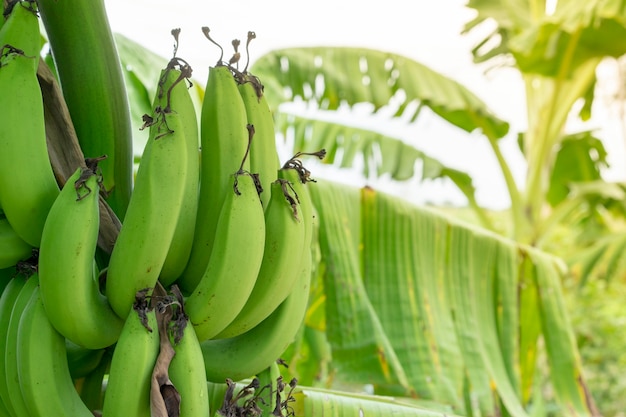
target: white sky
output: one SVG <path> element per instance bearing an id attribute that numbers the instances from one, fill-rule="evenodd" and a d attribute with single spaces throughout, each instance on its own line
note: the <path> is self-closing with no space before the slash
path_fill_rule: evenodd
<path id="1" fill-rule="evenodd" d="M 227 48 L 233 38 L 244 41 L 249 30 L 256 32 L 257 37 L 251 45 L 251 54 L 258 56 L 281 47 L 332 45 L 368 47 L 402 54 L 462 83 L 480 97 L 502 118 L 510 122 L 513 134 L 524 128 L 525 123 L 523 91 L 517 74 L 511 70 L 498 70 L 485 75 L 482 69 L 472 64 L 470 51 L 474 40 L 460 35 L 463 24 L 472 17 L 472 12 L 464 8 L 465 0 L 388 0 L 381 2 L 367 2 L 352 0 L 322 0 L 312 1 L 276 0 L 209 1 L 203 0 L 105 0 L 112 30 L 131 38 L 164 57 L 171 56 L 173 44 L 170 29 L 181 28 L 179 55 L 187 60 L 194 69 L 195 78 L 204 83 L 209 65 L 216 63 L 219 51 L 203 37 L 201 26 L 210 26 L 213 38 Z M 453 167 L 470 173 L 474 178 L 479 203 L 495 208 L 508 207 L 508 198 L 500 172 L 486 140 L 478 135 L 472 137 L 433 118 L 425 117 L 412 127 L 380 120 L 380 130 L 413 143 L 417 148 Z M 464 204 L 465 198 L 451 185 L 437 181 L 420 184 L 416 181 L 399 184 L 384 180 L 369 183 L 377 188 L 403 197 L 418 203 L 445 203 Z M 505 157 L 513 164 L 515 177 L 522 182 L 524 174 L 523 163 L 515 144 L 515 136 L 503 139 Z M 623 139 L 616 123 L 609 125 L 614 141 L 607 145 L 623 159 Z M 341 175 L 347 182 L 363 185 L 358 179 L 342 171 L 312 172 L 318 178 L 329 176 L 336 180 Z M 605 125 L 607 115 L 600 115 L 598 125 Z M 615 176 L 624 177 L 620 163 Z M 612 70 L 610 66 L 604 70 L 610 74 Z"/>

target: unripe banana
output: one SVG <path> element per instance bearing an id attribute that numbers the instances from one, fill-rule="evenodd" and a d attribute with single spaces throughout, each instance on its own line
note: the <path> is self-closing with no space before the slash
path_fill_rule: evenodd
<path id="1" fill-rule="evenodd" d="M 11 414 L 15 416 L 15 413 L 8 387 L 6 375 L 6 368 L 5 361 L 7 345 L 9 341 L 8 336 L 9 327 L 12 309 L 19 294 L 26 281 L 25 277 L 21 275 L 15 275 L 7 284 L 0 298 L 0 397 Z"/>
<path id="2" fill-rule="evenodd" d="M 5 215 L 15 232 L 28 244 L 35 247 L 39 246 L 43 227 L 48 211 L 58 194 L 59 189 L 49 160 L 46 143 L 43 100 L 36 74 L 39 56 L 40 35 L 38 21 L 33 4 L 20 2 L 14 5 L 8 19 L 0 31 L 0 104 L 0 164 L 0 203 Z"/>
<path id="3" fill-rule="evenodd" d="M 19 321 L 19 331 L 17 337 L 18 354 L 17 361 L 21 391 L 28 408 L 28 415 L 32 417 L 56 416 L 93 417 L 92 413 L 84 404 L 74 386 L 69 370 L 65 348 L 65 338 L 57 332 L 48 319 L 40 295 L 39 288 L 35 287 Z"/>
<path id="4" fill-rule="evenodd" d="M 310 283 L 310 273 L 299 275 L 291 293 L 272 314 L 255 327 L 240 335 L 228 339 L 208 340 L 201 343 L 207 380 L 214 382 L 222 382 L 227 378 L 237 381 L 253 376 L 262 371 L 276 361 L 294 339 L 302 323 L 307 307 Z"/>
<path id="5" fill-rule="evenodd" d="M 314 206 L 312 202 L 309 190 L 307 188 L 307 183 L 313 181 L 310 177 L 309 171 L 304 168 L 299 160 L 293 157 L 278 171 L 278 177 L 289 182 L 292 189 L 299 203 L 299 211 L 298 215 L 304 225 L 305 242 L 304 251 L 310 251 L 313 234 L 313 228 L 315 213 Z"/>
<path id="6" fill-rule="evenodd" d="M 15 267 L 7 267 L 9 268 L 4 268 L 0 269 L 0 296 L 4 291 L 4 290 L 12 279 L 13 279 L 16 273 L 16 271 Z"/>
<path id="7" fill-rule="evenodd" d="M 147 321 L 150 331 L 143 324 L 138 313 L 141 309 L 131 311 L 128 315 L 123 329 L 115 348 L 111 362 L 103 406 L 103 416 L 110 417 L 150 417 L 150 392 L 152 372 L 159 352 L 159 337 L 155 310 L 143 311 L 146 315 Z"/>
<path id="8" fill-rule="evenodd" d="M 128 101 L 120 62 L 103 0 L 37 0 L 62 90 L 83 153 L 87 156 L 108 155 L 107 159 L 102 162 L 103 184 L 108 193 L 107 201 L 120 220 L 123 220 L 132 189 L 133 158 L 132 147 L 132 131 Z"/>
<path id="9" fill-rule="evenodd" d="M 301 260 L 304 246 L 305 232 L 304 222 L 296 216 L 295 211 L 299 205 L 288 182 L 281 180 L 277 180 L 271 184 L 271 196 L 269 204 L 265 212 L 265 222 L 266 228 L 263 260 L 253 289 L 242 310 L 233 321 L 214 338 L 230 338 L 246 332 L 254 327 L 270 315 L 290 293 L 301 267 Z"/>
<path id="10" fill-rule="evenodd" d="M 110 364 L 112 352 L 106 351 L 107 354 L 102 356 L 99 364 L 88 374 L 79 380 L 75 381 L 75 385 L 81 399 L 88 409 L 92 410 L 102 410 L 103 396 L 104 398 L 103 386 L 108 369 Z"/>
<path id="11" fill-rule="evenodd" d="M 6 21 L 0 30 L 0 46 L 4 47 L 9 46 L 19 49 L 26 56 L 32 58 L 31 63 L 36 71 L 38 60 L 42 44 L 39 34 L 39 25 L 38 12 L 36 2 L 32 0 L 26 1 L 15 0 L 10 2 L 9 6 L 6 11 L 8 14 Z"/>
<path id="12" fill-rule="evenodd" d="M 133 193 L 120 231 L 109 261 L 106 282 L 106 294 L 113 309 L 120 317 L 125 318 L 131 309 L 137 291 L 147 288 L 154 288 L 171 245 L 183 204 L 188 172 L 188 149 L 183 121 L 176 108 L 170 106 L 167 93 L 173 86 L 167 77 L 161 87 L 165 94 L 155 97 L 155 118 L 151 121 L 149 137 L 137 173 Z"/>
<path id="13" fill-rule="evenodd" d="M 0 218 L 0 269 L 4 268 L 8 268 L 15 265 L 18 261 L 26 259 L 31 255 L 33 248 L 18 236 L 6 218 Z"/>
<path id="14" fill-rule="evenodd" d="M 119 336 L 124 322 L 115 313 L 104 296 L 100 293 L 98 279 L 95 269 L 95 258 L 99 227 L 99 194 L 98 179 L 93 168 L 78 168 L 65 184 L 50 211 L 43 232 L 39 256 L 39 276 L 42 299 L 51 323 L 62 335 L 77 345 L 91 349 L 100 349 L 114 344 Z"/>
<path id="15" fill-rule="evenodd" d="M 169 377 L 175 387 L 180 395 L 180 415 L 184 417 L 205 417 L 209 415 L 209 401 L 204 366 L 204 360 L 198 339 L 195 333 L 193 326 L 186 326 L 183 336 L 178 344 L 174 344 L 175 355 L 171 361 L 168 370 Z"/>
<path id="16" fill-rule="evenodd" d="M 169 250 L 160 273 L 159 279 L 164 286 L 168 286 L 180 276 L 185 268 L 191 251 L 196 220 L 198 200 L 199 164 L 199 133 L 195 107 L 189 91 L 189 87 L 185 81 L 175 82 L 181 77 L 188 79 L 191 75 L 191 68 L 175 57 L 161 74 L 162 85 L 175 85 L 169 92 L 170 107 L 175 110 L 180 117 L 182 125 L 185 131 L 185 139 L 187 147 L 187 179 L 184 186 L 183 203 Z M 181 70 L 175 69 L 174 65 L 179 65 Z"/>
<path id="17" fill-rule="evenodd" d="M 101 362 L 106 350 L 104 349 L 88 349 L 80 346 L 66 339 L 66 354 L 72 379 L 78 379 L 86 376 L 94 371 Z"/>
<path id="18" fill-rule="evenodd" d="M 0 402 L 0 417 L 12 417 L 12 416 L 9 411 L 9 410 L 5 404 L 1 401 Z M 1 7 L 0 10 L 1 12 Z"/>
<path id="19" fill-rule="evenodd" d="M 250 171 L 258 174 L 263 191 L 260 195 L 264 208 L 266 208 L 269 202 L 271 190 L 271 183 L 275 178 L 276 172 L 280 167 L 278 154 L 276 148 L 274 121 L 272 114 L 266 99 L 263 93 L 263 88 L 259 79 L 249 74 L 243 74 L 242 79 L 243 83 L 238 86 L 246 111 L 248 123 L 254 126 L 254 139 L 252 142 L 250 152 Z"/>
<path id="20" fill-rule="evenodd" d="M 277 389 L 277 383 L 281 375 L 278 363 L 277 361 L 273 361 L 267 368 L 257 374 L 257 379 L 258 377 L 260 387 L 267 387 L 265 390 L 267 401 L 261 401 L 258 405 L 262 412 L 262 415 L 270 415 L 276 406 L 276 397 L 275 393 Z"/>
<path id="21" fill-rule="evenodd" d="M 21 317 L 25 314 L 25 310 L 28 303 L 38 284 L 38 279 L 36 274 L 29 277 L 21 288 L 11 311 L 6 343 L 5 354 L 2 360 L 5 362 L 5 375 L 8 393 L 11 403 L 12 408 L 17 416 L 28 415 L 28 400 L 24 397 L 20 387 L 19 369 L 21 349 L 19 342 L 19 330 Z"/>
<path id="22" fill-rule="evenodd" d="M 224 329 L 240 312 L 254 287 L 263 258 L 265 235 L 265 227 L 263 211 L 253 176 L 247 173 L 239 172 L 229 181 L 233 187 L 228 192 L 218 220 L 213 248 L 207 268 L 199 283 L 191 295 L 186 299 L 185 309 L 190 321 L 195 328 L 199 340 L 205 340 L 214 336 Z"/>
<path id="23" fill-rule="evenodd" d="M 187 266 L 182 276 L 177 282 L 184 292 L 191 293 L 198 284 L 206 269 L 216 233 L 217 223 L 222 205 L 231 184 L 230 175 L 238 170 L 246 152 L 248 144 L 248 133 L 245 107 L 237 88 L 237 84 L 228 66 L 221 65 L 210 68 L 201 113 L 200 129 L 201 155 L 200 187 L 194 241 Z M 249 163 L 246 159 L 243 169 L 249 171 Z"/>

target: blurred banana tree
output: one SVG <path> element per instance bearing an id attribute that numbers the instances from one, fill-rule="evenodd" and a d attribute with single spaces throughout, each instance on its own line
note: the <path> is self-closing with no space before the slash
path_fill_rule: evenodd
<path id="1" fill-rule="evenodd" d="M 368 187 L 362 189 L 322 180 L 310 186 L 318 213 L 318 265 L 305 327 L 283 358 L 291 365 L 283 373 L 298 377 L 304 387 L 299 391 L 294 408 L 304 415 L 384 415 L 457 415 L 487 416 L 600 415 L 587 385 L 576 341 L 563 300 L 562 281 L 573 270 L 557 256 L 575 253 L 574 249 L 588 248 L 584 271 L 591 272 L 603 248 L 623 244 L 624 239 L 597 239 L 617 230 L 606 220 L 623 218 L 623 187 L 603 181 L 601 171 L 607 157 L 601 142 L 590 132 L 566 133 L 566 123 L 577 100 L 585 100 L 579 115 L 586 120 L 590 114 L 597 65 L 606 57 L 618 57 L 626 52 L 626 5 L 616 0 L 582 2 L 560 0 L 549 14 L 545 0 L 478 0 L 467 3 L 478 15 L 467 27 L 468 32 L 488 20 L 496 23 L 494 32 L 473 50 L 477 63 L 498 59 L 516 67 L 523 76 L 527 93 L 528 131 L 516 133 L 528 167 L 524 188 L 516 183 L 498 142 L 510 133 L 509 124 L 495 115 L 478 96 L 462 85 L 410 59 L 383 51 L 355 48 L 312 47 L 276 50 L 252 61 L 251 72 L 261 79 L 275 115 L 277 135 L 293 138 L 292 152 L 328 149 L 327 162 L 349 169 L 360 159 L 364 176 L 389 175 L 399 182 L 415 176 L 418 162 L 422 179 L 448 178 L 461 190 L 476 213 L 480 227 L 453 220 L 440 211 L 421 208 Z M 502 171 L 511 199 L 509 227 L 499 229 L 491 214 L 477 203 L 471 177 L 401 140 L 327 115 L 366 102 L 376 111 L 392 108 L 391 118 L 416 122 L 424 108 L 468 133 L 477 131 L 488 141 Z M 119 35 L 117 39 L 135 115 L 143 114 L 153 92 L 148 91 L 164 61 Z M 289 102 L 304 101 L 317 108 L 316 117 L 290 112 Z M 617 274 L 624 266 L 616 254 L 610 271 Z M 556 242 L 565 241 L 571 246 L 554 252 Z M 354 391 L 385 395 L 362 397 Z M 203 90 L 196 85 L 199 99 Z"/>

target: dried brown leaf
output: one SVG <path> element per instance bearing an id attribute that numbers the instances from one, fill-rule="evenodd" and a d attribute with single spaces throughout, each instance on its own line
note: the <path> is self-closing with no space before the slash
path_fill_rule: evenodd
<path id="1" fill-rule="evenodd" d="M 179 417 L 180 413 L 180 395 L 171 381 L 169 377 L 168 370 L 171 361 L 175 355 L 169 336 L 169 324 L 173 315 L 171 307 L 169 306 L 161 310 L 155 309 L 157 320 L 160 339 L 160 351 L 152 374 L 150 400 L 151 404 L 151 417 Z M 161 285 L 157 285 L 154 290 L 153 297 L 163 297 L 167 294 Z"/>

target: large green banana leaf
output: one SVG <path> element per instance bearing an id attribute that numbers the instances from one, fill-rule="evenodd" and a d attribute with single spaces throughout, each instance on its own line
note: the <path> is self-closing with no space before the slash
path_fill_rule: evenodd
<path id="1" fill-rule="evenodd" d="M 375 130 L 359 127 L 359 118 L 347 111 L 344 118 L 330 120 L 323 115 L 329 112 L 333 113 L 342 106 L 350 107 L 363 103 L 373 106 L 374 113 L 384 108 L 392 111 L 391 117 L 414 123 L 425 107 L 456 127 L 468 132 L 479 130 L 495 140 L 507 134 L 509 125 L 494 115 L 480 98 L 459 83 L 407 57 L 383 51 L 352 47 L 307 47 L 274 50 L 254 61 L 251 70 L 265 85 L 265 94 L 276 117 L 278 132 L 285 134 L 291 128 L 294 133 L 294 150 L 310 150 L 323 143 L 329 154 L 328 163 L 334 162 L 334 155 L 342 154 L 336 164 L 343 167 L 351 166 L 355 158 L 363 158 L 363 174 L 367 176 L 389 174 L 394 180 L 405 180 L 415 176 L 414 168 L 417 161 L 423 162 L 422 179 L 446 177 L 453 181 L 470 201 L 474 202 L 474 188 L 468 175 L 450 167 L 427 155 L 405 140 Z M 282 104 L 303 100 L 323 110 L 314 114 L 295 114 Z M 376 172 L 369 171 L 372 164 Z"/>
<path id="2" fill-rule="evenodd" d="M 522 72 L 540 74 L 551 77 L 557 76 L 562 69 L 564 61 L 570 68 L 575 68 L 585 61 L 593 58 L 608 56 L 617 57 L 626 53 L 626 6 L 622 0 L 592 0 L 588 1 L 568 0 L 553 1 L 555 5 L 553 13 L 545 13 L 546 2 L 534 0 L 517 0 L 504 2 L 500 0 L 470 0 L 466 5 L 477 12 L 476 18 L 466 25 L 467 32 L 486 20 L 496 20 L 498 29 L 489 34 L 484 41 L 480 43 L 474 51 L 477 61 L 484 61 L 498 55 L 512 54 Z M 492 45 L 490 49 L 484 48 L 486 44 Z"/>
<path id="3" fill-rule="evenodd" d="M 496 138 L 503 137 L 508 131 L 508 124 L 495 116 L 479 98 L 462 85 L 409 58 L 387 52 L 363 48 L 341 47 L 304 47 L 274 50 L 254 61 L 251 71 L 265 82 L 265 93 L 272 108 L 276 109 L 279 104 L 299 98 L 317 103 L 321 109 L 336 110 L 342 105 L 352 106 L 358 103 L 371 103 L 376 111 L 391 103 L 392 97 L 398 100 L 396 116 L 404 116 L 410 119 L 415 119 L 424 105 L 447 121 L 468 132 L 481 129 L 490 133 Z M 408 105 L 412 103 L 420 103 L 416 108 Z"/>
<path id="4" fill-rule="evenodd" d="M 441 215 L 369 188 L 360 189 L 331 182 L 321 181 L 310 186 L 319 215 L 320 268 L 324 291 L 313 297 L 312 306 L 324 305 L 323 323 L 306 322 L 308 326 L 324 329 L 330 348 L 330 386 L 372 385 L 375 393 L 425 399 L 450 406 L 455 414 L 529 416 L 539 405 L 532 395 L 538 390 L 544 394 L 542 400 L 558 408 L 558 415 L 593 415 L 596 406 L 587 391 L 582 367 L 562 298 L 560 285 L 563 269 L 559 259 Z M 301 367 L 302 357 L 296 367 L 310 373 L 315 367 Z M 550 378 L 547 384 L 541 376 L 545 374 Z"/>

